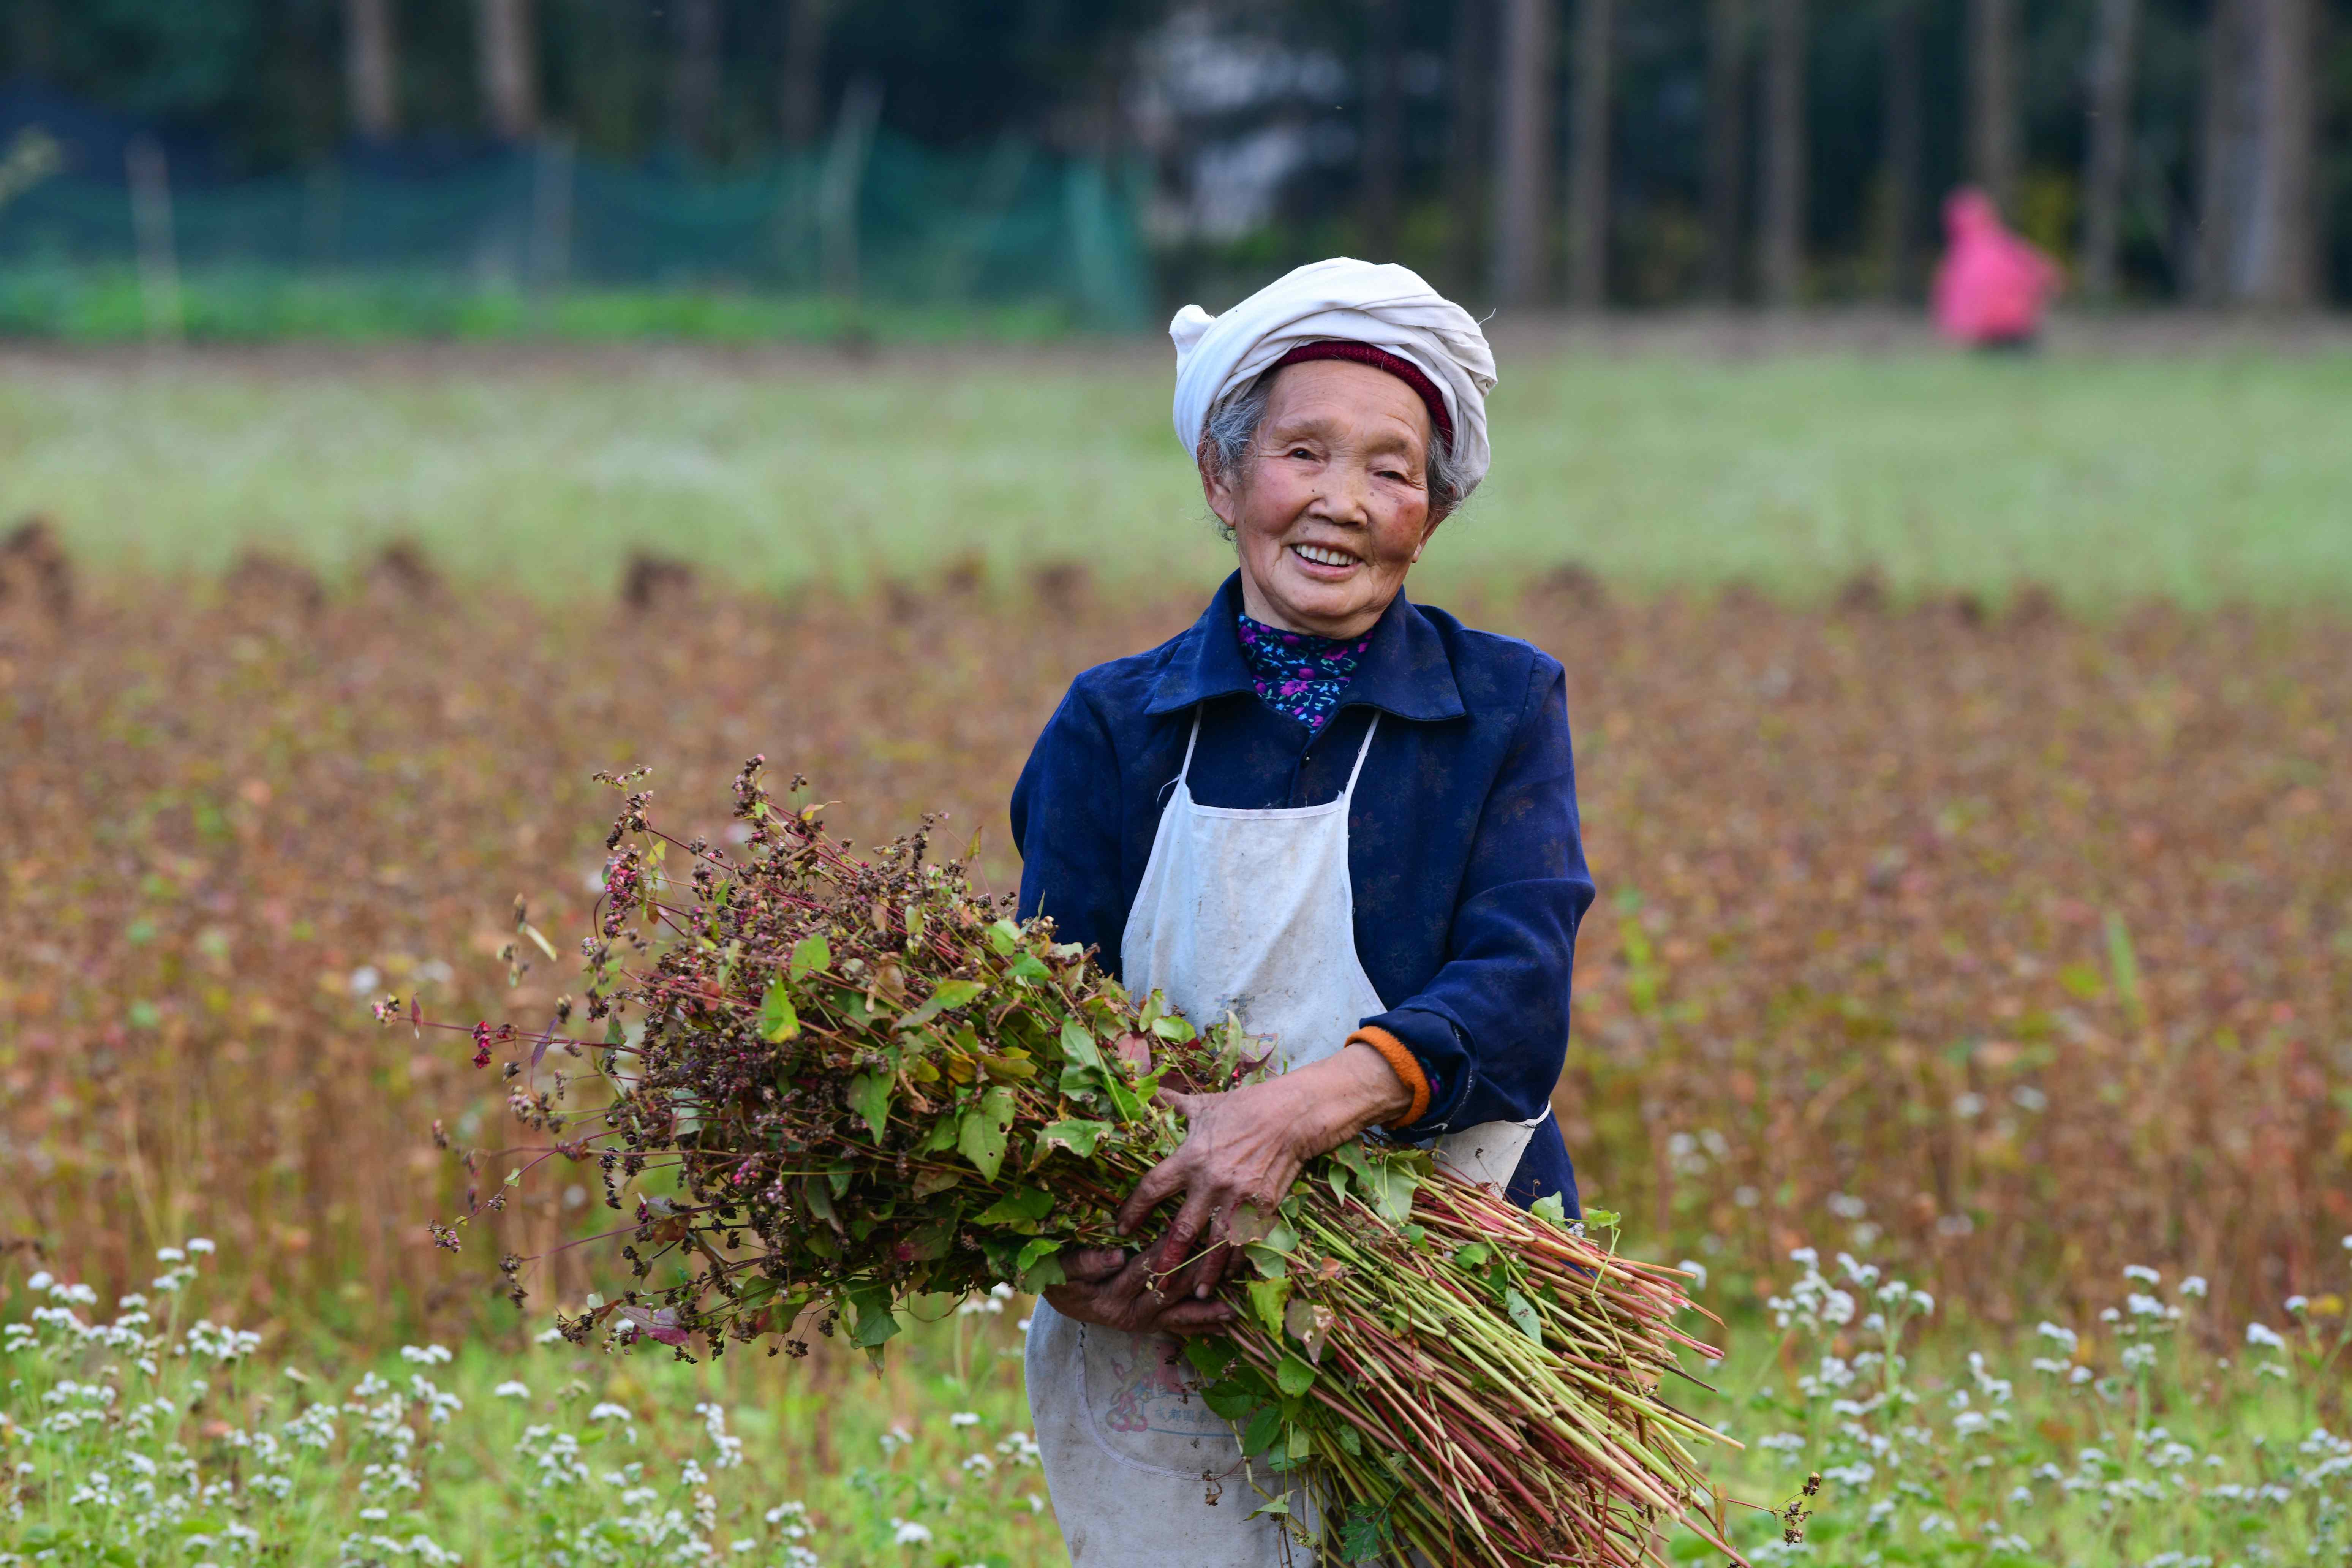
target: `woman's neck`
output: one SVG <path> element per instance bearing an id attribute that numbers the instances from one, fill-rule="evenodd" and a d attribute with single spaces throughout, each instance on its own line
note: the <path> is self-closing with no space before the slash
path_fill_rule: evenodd
<path id="1" fill-rule="evenodd" d="M 1365 636 L 1377 625 L 1394 597 L 1342 619 L 1328 621 L 1286 615 L 1263 594 L 1245 569 L 1241 574 L 1242 612 L 1262 625 L 1282 630 L 1334 640 L 1347 640 Z"/>

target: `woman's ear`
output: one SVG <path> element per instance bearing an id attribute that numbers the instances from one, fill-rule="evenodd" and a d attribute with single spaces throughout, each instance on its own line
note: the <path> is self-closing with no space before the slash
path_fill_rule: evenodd
<path id="1" fill-rule="evenodd" d="M 1412 562 L 1417 563 L 1429 542 L 1448 514 L 1438 510 L 1433 506 L 1421 535 L 1412 551 Z"/>
<path id="2" fill-rule="evenodd" d="M 1237 529 L 1240 511 L 1240 497 L 1231 477 L 1220 468 L 1213 443 L 1205 436 L 1196 450 L 1196 459 L 1205 500 L 1212 511 L 1229 532 Z"/>

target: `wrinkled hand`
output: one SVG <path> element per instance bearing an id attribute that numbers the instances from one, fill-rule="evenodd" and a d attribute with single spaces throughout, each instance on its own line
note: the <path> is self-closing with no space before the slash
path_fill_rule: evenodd
<path id="1" fill-rule="evenodd" d="M 1223 1093 L 1188 1094 L 1163 1090 L 1160 1099 L 1188 1119 L 1189 1135 L 1176 1152 L 1148 1172 L 1117 1217 L 1120 1231 L 1130 1234 L 1161 1204 L 1181 1192 L 1183 1200 L 1163 1239 L 1139 1256 L 1160 1259 L 1162 1269 L 1182 1265 L 1161 1287 L 1170 1299 L 1208 1301 L 1223 1278 L 1234 1252 L 1225 1243 L 1236 1211 L 1249 1204 L 1270 1213 L 1286 1195 L 1304 1162 L 1359 1135 L 1365 1128 L 1409 1110 L 1412 1096 L 1380 1053 L 1360 1043 L 1297 1071 Z"/>
<path id="2" fill-rule="evenodd" d="M 1170 1293 L 1170 1281 L 1158 1276 L 1156 1248 L 1135 1254 L 1115 1249 L 1084 1249 L 1063 1256 L 1066 1284 L 1047 1288 L 1043 1294 L 1055 1310 L 1071 1319 L 1137 1333 L 1192 1334 L 1215 1331 L 1233 1320 L 1235 1310 L 1222 1301 Z"/>

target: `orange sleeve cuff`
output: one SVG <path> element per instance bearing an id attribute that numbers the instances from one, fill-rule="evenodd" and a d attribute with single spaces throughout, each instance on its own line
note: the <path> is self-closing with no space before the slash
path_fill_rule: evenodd
<path id="1" fill-rule="evenodd" d="M 1368 1025 L 1349 1035 L 1346 1044 L 1365 1044 L 1378 1051 L 1412 1096 L 1409 1110 L 1388 1124 L 1392 1128 L 1409 1125 L 1427 1114 L 1431 1100 L 1431 1089 L 1426 1077 L 1416 1058 L 1390 1031 Z"/>

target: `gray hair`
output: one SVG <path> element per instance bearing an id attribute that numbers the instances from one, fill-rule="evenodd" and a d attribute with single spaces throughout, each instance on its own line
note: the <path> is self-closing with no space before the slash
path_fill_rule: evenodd
<path id="1" fill-rule="evenodd" d="M 1277 366 L 1219 398 L 1208 414 L 1201 442 L 1201 457 L 1218 479 L 1234 480 L 1244 474 L 1253 456 L 1255 439 L 1268 405 Z M 1435 437 L 1433 426 L 1425 465 L 1425 479 L 1433 519 L 1440 521 L 1454 512 L 1465 499 L 1454 470 L 1451 453 Z M 1220 532 L 1230 540 L 1233 530 L 1221 522 Z"/>

